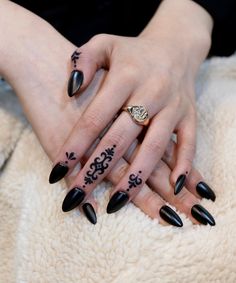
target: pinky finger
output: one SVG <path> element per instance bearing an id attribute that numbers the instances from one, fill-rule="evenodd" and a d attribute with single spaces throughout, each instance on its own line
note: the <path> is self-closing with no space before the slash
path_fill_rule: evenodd
<path id="1" fill-rule="evenodd" d="M 194 118 L 186 120 L 186 119 L 181 122 L 177 131 L 177 143 L 176 162 L 175 166 L 170 176 L 170 180 L 171 184 L 174 184 L 174 194 L 177 195 L 182 189 L 184 187 L 187 176 L 192 169 L 192 165 L 195 154 L 196 144 L 196 127 L 195 120 Z"/>

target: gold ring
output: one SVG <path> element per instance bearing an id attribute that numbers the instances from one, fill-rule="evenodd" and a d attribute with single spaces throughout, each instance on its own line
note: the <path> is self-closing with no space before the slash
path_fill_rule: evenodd
<path id="1" fill-rule="evenodd" d="M 147 109 L 143 106 L 127 106 L 122 108 L 122 110 L 123 110 L 130 114 L 131 117 L 135 123 L 139 125 L 146 126 L 149 124 L 149 117 Z"/>

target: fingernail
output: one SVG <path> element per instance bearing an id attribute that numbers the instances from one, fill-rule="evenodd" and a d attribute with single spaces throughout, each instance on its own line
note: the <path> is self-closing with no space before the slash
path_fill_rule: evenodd
<path id="1" fill-rule="evenodd" d="M 69 167 L 63 163 L 57 163 L 52 170 L 49 177 L 49 183 L 52 184 L 57 182 L 63 178 L 67 173 L 69 169 Z"/>
<path id="2" fill-rule="evenodd" d="M 215 221 L 212 215 L 202 206 L 198 204 L 197 204 L 192 207 L 191 212 L 192 215 L 196 220 L 205 225 L 210 224 L 212 226 L 216 225 L 215 224 Z"/>
<path id="3" fill-rule="evenodd" d="M 107 213 L 110 214 L 115 212 L 122 208 L 127 202 L 128 202 L 129 198 L 128 194 L 122 191 L 117 191 L 112 197 L 109 202 L 107 206 Z"/>
<path id="4" fill-rule="evenodd" d="M 166 205 L 163 205 L 159 211 L 160 216 L 168 223 L 174 226 L 181 227 L 183 226 L 183 223 L 180 217 L 179 216 L 173 209 Z"/>
<path id="5" fill-rule="evenodd" d="M 210 200 L 215 201 L 216 197 L 216 196 L 213 190 L 204 182 L 199 182 L 196 187 L 196 190 L 200 196 L 207 199 L 212 199 Z"/>
<path id="6" fill-rule="evenodd" d="M 78 70 L 73 70 L 71 73 L 68 83 L 68 95 L 71 97 L 75 95 L 79 90 L 83 82 L 84 76 L 83 77 L 83 72 Z"/>
<path id="7" fill-rule="evenodd" d="M 85 196 L 85 192 L 81 189 L 79 187 L 75 187 L 70 191 L 69 192 L 66 196 L 63 202 L 62 206 L 62 210 L 65 212 L 67 212 L 75 208 L 83 201 Z"/>
<path id="8" fill-rule="evenodd" d="M 184 185 L 186 179 L 186 175 L 183 174 L 179 176 L 175 184 L 174 193 L 176 195 L 181 191 Z"/>
<path id="9" fill-rule="evenodd" d="M 90 203 L 84 203 L 82 207 L 84 213 L 87 218 L 92 224 L 96 224 L 97 223 L 97 219 L 95 211 L 93 207 Z"/>

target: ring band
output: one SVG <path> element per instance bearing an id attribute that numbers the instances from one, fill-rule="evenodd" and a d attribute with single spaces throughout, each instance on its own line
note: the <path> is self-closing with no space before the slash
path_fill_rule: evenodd
<path id="1" fill-rule="evenodd" d="M 143 106 L 127 106 L 122 108 L 122 110 L 123 110 L 130 114 L 131 117 L 135 123 L 139 125 L 146 126 L 149 124 L 149 117 L 147 109 Z"/>

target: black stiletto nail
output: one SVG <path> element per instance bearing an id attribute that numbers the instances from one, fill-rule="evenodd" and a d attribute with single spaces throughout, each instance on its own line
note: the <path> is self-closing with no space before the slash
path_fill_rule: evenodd
<path id="1" fill-rule="evenodd" d="M 205 225 L 210 224 L 212 226 L 216 225 L 215 224 L 215 221 L 212 215 L 202 206 L 198 204 L 197 204 L 192 207 L 191 212 L 192 215 L 196 220 Z"/>
<path id="2" fill-rule="evenodd" d="M 65 212 L 67 212 L 73 209 L 79 205 L 84 199 L 85 195 L 85 193 L 81 188 L 77 187 L 75 187 L 67 194 L 63 202 L 62 206 L 62 210 Z"/>
<path id="3" fill-rule="evenodd" d="M 78 70 L 73 70 L 71 73 L 68 83 L 68 95 L 71 97 L 75 95 L 79 90 L 83 82 L 84 76 L 83 77 L 83 72 Z"/>
<path id="4" fill-rule="evenodd" d="M 84 213 L 87 218 L 92 224 L 96 224 L 97 223 L 97 219 L 95 211 L 93 207 L 90 203 L 84 203 L 82 207 Z"/>
<path id="5" fill-rule="evenodd" d="M 119 210 L 120 209 L 128 202 L 129 198 L 128 194 L 122 191 L 119 191 L 115 193 L 110 200 L 107 206 L 107 213 L 110 214 Z"/>
<path id="6" fill-rule="evenodd" d="M 179 176 L 176 182 L 174 190 L 174 194 L 177 195 L 182 189 L 185 183 L 186 177 L 187 176 L 183 174 Z"/>
<path id="7" fill-rule="evenodd" d="M 52 170 L 49 177 L 49 183 L 52 184 L 57 182 L 63 178 L 67 173 L 69 169 L 69 168 L 66 164 L 62 163 L 57 163 Z"/>
<path id="8" fill-rule="evenodd" d="M 196 190 L 200 196 L 207 199 L 212 199 L 210 200 L 215 201 L 216 197 L 216 196 L 213 190 L 204 182 L 199 182 L 196 187 Z"/>
<path id="9" fill-rule="evenodd" d="M 168 223 L 174 226 L 181 227 L 183 226 L 183 223 L 181 219 L 178 215 L 173 209 L 166 205 L 163 205 L 159 211 L 160 216 Z"/>

